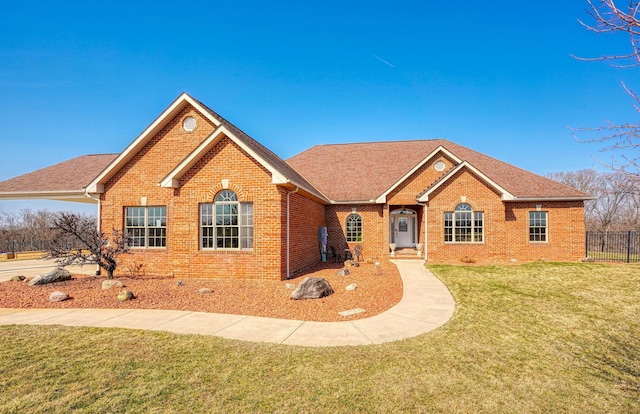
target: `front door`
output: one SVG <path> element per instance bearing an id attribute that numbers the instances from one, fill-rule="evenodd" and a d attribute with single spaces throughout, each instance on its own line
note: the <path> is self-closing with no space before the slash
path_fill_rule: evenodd
<path id="1" fill-rule="evenodd" d="M 392 242 L 396 243 L 397 248 L 414 248 L 416 241 L 416 213 L 410 210 L 402 210 L 392 212 L 391 228 L 392 234 Z"/>

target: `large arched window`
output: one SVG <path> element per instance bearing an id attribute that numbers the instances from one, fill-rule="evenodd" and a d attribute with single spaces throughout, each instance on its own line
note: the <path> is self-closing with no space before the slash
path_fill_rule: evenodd
<path id="1" fill-rule="evenodd" d="M 471 206 L 465 203 L 457 205 L 454 212 L 444 212 L 444 242 L 472 243 L 480 243 L 484 241 L 483 236 L 483 212 L 474 212 Z"/>
<path id="2" fill-rule="evenodd" d="M 232 190 L 222 190 L 216 196 L 213 203 L 200 204 L 201 247 L 204 249 L 251 249 L 253 246 L 253 204 L 249 203 L 239 203 L 237 196 Z"/>
<path id="3" fill-rule="evenodd" d="M 356 214 L 350 214 L 346 220 L 346 242 L 362 242 L 362 238 L 363 234 L 362 229 L 362 219 L 360 215 Z"/>

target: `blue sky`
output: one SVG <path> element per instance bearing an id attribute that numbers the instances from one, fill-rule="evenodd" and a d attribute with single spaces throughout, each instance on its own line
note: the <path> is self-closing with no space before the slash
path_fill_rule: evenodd
<path id="1" fill-rule="evenodd" d="M 534 2 L 326 1 L 319 2 L 237 1 L 183 2 L 52 2 L 6 3 L 0 18 L 0 181 L 83 154 L 120 152 L 183 91 L 191 94 L 285 159 L 316 144 L 405 139 L 445 138 L 539 174 L 595 167 L 594 156 L 607 158 L 593 145 L 576 143 L 568 127 L 589 127 L 634 120 L 637 114 L 619 82 L 638 87 L 637 69 L 616 69 L 604 62 L 580 62 L 570 55 L 589 57 L 628 52 L 626 37 L 588 33 L 576 20 L 586 18 L 587 1 Z M 0 212 L 22 208 L 77 209 L 76 204 L 43 202 L 33 203 L 0 201 Z"/>

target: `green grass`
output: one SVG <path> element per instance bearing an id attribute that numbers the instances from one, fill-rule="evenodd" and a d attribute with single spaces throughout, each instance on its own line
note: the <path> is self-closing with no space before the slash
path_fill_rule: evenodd
<path id="1" fill-rule="evenodd" d="M 515 266 L 433 266 L 429 267 L 451 290 L 458 304 L 454 318 L 442 328 L 418 337 L 384 345 L 334 348 L 307 348 L 239 342 L 210 337 L 111 329 L 21 326 L 0 327 L 0 412 L 322 412 L 333 413 L 442 412 L 535 413 L 560 412 L 600 413 L 640 411 L 640 265 L 628 265 L 538 263 Z"/>

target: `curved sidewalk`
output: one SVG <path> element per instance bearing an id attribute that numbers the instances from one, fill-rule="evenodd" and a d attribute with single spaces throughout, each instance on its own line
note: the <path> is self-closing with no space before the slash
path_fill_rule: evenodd
<path id="1" fill-rule="evenodd" d="M 306 346 L 334 346 L 379 344 L 416 336 L 440 327 L 450 319 L 455 309 L 455 302 L 446 286 L 424 267 L 424 263 L 420 261 L 395 261 L 403 281 L 403 295 L 400 302 L 385 312 L 369 318 L 351 321 L 331 322 L 302 321 L 238 315 L 182 311 L 122 309 L 16 309 L 0 308 L 0 325 L 21 324 L 108 327 L 169 331 L 174 333 L 211 335 L 229 339 Z"/>

